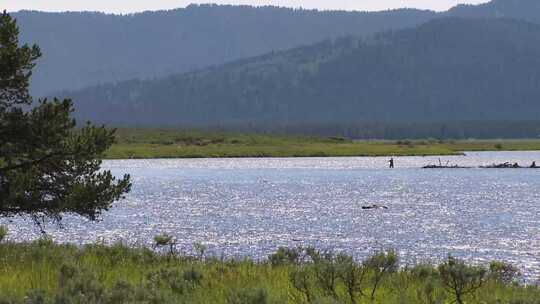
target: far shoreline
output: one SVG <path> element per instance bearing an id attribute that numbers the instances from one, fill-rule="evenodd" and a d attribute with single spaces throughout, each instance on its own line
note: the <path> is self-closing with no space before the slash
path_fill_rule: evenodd
<path id="1" fill-rule="evenodd" d="M 393 157 L 416 156 L 455 156 L 463 155 L 467 152 L 540 151 L 540 139 L 473 139 L 461 140 L 443 139 L 361 140 L 354 140 L 341 137 L 325 137 L 282 135 L 225 133 L 197 131 L 146 129 L 119 129 L 116 142 L 104 156 L 104 159 L 190 159 L 213 158 L 297 158 L 320 157 Z"/>

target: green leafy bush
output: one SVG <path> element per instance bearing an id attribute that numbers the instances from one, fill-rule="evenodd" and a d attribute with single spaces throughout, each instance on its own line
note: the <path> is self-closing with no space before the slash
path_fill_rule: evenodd
<path id="1" fill-rule="evenodd" d="M 457 304 L 463 304 L 465 296 L 473 293 L 480 288 L 485 281 L 487 271 L 483 267 L 475 266 L 469 266 L 463 261 L 453 257 L 449 256 L 446 262 L 439 266 L 439 271 L 441 279 L 447 291 L 453 295 Z"/>
<path id="2" fill-rule="evenodd" d="M 256 288 L 254 289 L 245 289 L 235 290 L 231 291 L 227 299 L 227 304 L 269 304 L 268 293 L 265 288 Z"/>

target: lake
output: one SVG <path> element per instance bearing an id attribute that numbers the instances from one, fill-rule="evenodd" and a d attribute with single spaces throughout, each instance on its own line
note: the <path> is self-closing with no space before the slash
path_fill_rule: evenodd
<path id="1" fill-rule="evenodd" d="M 281 246 L 311 245 L 324 250 L 344 251 L 362 259 L 378 249 L 393 248 L 399 251 L 403 263 L 436 262 L 451 254 L 472 262 L 484 263 L 491 260 L 502 260 L 515 263 L 530 280 L 540 277 L 540 169 L 419 169 L 422 165 L 439 163 L 439 157 L 396 157 L 396 169 L 387 169 L 388 158 L 368 157 L 345 158 L 227 159 L 114 160 L 103 163 L 116 174 L 131 173 L 133 178 L 133 190 L 124 201 L 120 202 L 96 224 L 74 217 L 66 217 L 62 228 L 52 225 L 46 226 L 49 233 L 59 242 L 87 243 L 96 241 L 111 242 L 122 241 L 129 244 L 150 245 L 155 234 L 166 233 L 176 236 L 180 252 L 192 253 L 192 243 L 199 242 L 206 244 L 211 254 L 218 256 L 264 258 Z M 442 163 L 475 166 L 508 161 L 529 165 L 534 160 L 540 163 L 540 152 L 470 152 L 464 156 L 440 157 Z M 11 239 L 24 240 L 38 237 L 39 233 L 29 220 L 17 218 L 8 223 Z M 362 205 L 382 204 L 389 209 L 363 210 Z"/>

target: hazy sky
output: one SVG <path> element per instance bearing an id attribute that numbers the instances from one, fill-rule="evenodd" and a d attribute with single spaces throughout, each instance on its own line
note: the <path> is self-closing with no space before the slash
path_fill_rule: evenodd
<path id="1" fill-rule="evenodd" d="M 488 0 L 206 0 L 208 1 L 188 0 L 0 0 L 0 10 L 16 11 L 22 9 L 33 10 L 56 11 L 79 11 L 83 10 L 88 11 L 101 11 L 113 13 L 124 13 L 184 7 L 191 3 L 245 4 L 254 5 L 269 5 L 310 8 L 329 9 L 362 10 L 382 10 L 392 8 L 401 8 L 405 7 L 414 8 L 421 8 L 437 10 L 445 10 L 459 3 L 469 3 L 474 4 L 488 2 Z"/>

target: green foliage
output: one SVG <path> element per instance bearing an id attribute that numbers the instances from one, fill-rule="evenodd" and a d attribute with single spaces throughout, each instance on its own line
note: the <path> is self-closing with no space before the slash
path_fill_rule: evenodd
<path id="1" fill-rule="evenodd" d="M 169 248 L 169 252 L 170 254 L 174 254 L 176 242 L 173 236 L 171 236 L 166 234 L 162 234 L 154 237 L 154 247 L 164 247 L 168 246 Z"/>
<path id="2" fill-rule="evenodd" d="M 453 294 L 446 294 L 445 276 L 435 267 L 426 264 L 398 269 L 387 267 L 394 258 L 390 252 L 378 253 L 358 263 L 346 254 L 330 254 L 309 249 L 310 255 L 317 258 L 317 262 L 308 258 L 298 263 L 273 266 L 266 262 L 254 263 L 248 260 L 223 260 L 209 258 L 203 261 L 189 257 L 156 253 L 144 248 L 129 248 L 118 244 L 113 246 L 91 245 L 80 247 L 66 245 L 30 243 L 20 244 L 5 242 L 0 245 L 0 303 L 86 303 L 90 304 L 141 303 L 188 303 L 192 304 L 263 303 L 289 303 L 293 304 L 316 303 L 364 303 L 393 304 L 398 303 L 419 304 L 430 303 L 435 304 L 448 303 L 454 299 Z M 492 304 L 505 303 L 537 304 L 540 294 L 539 287 L 489 280 L 475 291 L 475 297 L 467 294 L 467 302 Z M 376 274 L 367 264 L 389 269 L 379 283 L 374 302 L 370 295 Z M 439 268 L 447 267 L 448 261 Z M 348 293 L 351 286 L 353 297 Z M 335 280 L 331 280 L 336 272 Z"/>
<path id="3" fill-rule="evenodd" d="M 174 268 L 166 268 L 164 269 L 160 269 L 152 272 L 147 275 L 148 282 L 156 289 L 165 289 L 170 290 L 173 294 L 182 295 L 188 294 L 198 287 L 201 282 L 203 275 L 193 269 L 184 272 L 180 269 Z"/>
<path id="4" fill-rule="evenodd" d="M 114 141 L 114 131 L 88 124 L 78 130 L 71 114 L 74 110 L 72 100 L 40 100 L 37 104 L 33 104 L 29 91 L 29 83 L 36 60 L 42 55 L 38 46 L 19 45 L 19 31 L 16 23 L 10 15 L 4 12 L 0 17 L 0 216 L 30 215 L 39 224 L 45 217 L 60 221 L 63 213 L 74 213 L 95 221 L 101 213 L 109 209 L 113 201 L 120 199 L 130 188 L 129 175 L 117 181 L 109 171 L 100 171 L 101 158 Z"/>
<path id="5" fill-rule="evenodd" d="M 447 155 L 458 154 L 460 150 L 446 144 L 440 144 L 401 146 L 385 141 L 355 141 L 323 137 L 291 135 L 223 132 L 215 131 L 180 130 L 170 129 L 119 129 L 117 136 L 118 143 L 112 146 L 107 152 L 106 156 L 110 158 L 179 158 L 222 157 L 301 157 L 352 156 L 413 155 Z M 540 141 L 530 141 L 514 144 L 510 146 L 534 149 L 540 149 Z M 185 138 L 196 138 L 197 143 L 204 142 L 204 145 L 192 143 Z M 490 145 L 482 145 L 489 149 Z"/>
<path id="6" fill-rule="evenodd" d="M 207 251 L 207 246 L 201 243 L 195 243 L 194 246 L 194 248 L 197 254 L 197 257 L 199 260 L 203 260 L 205 255 L 206 249 Z"/>
<path id="7" fill-rule="evenodd" d="M 172 236 L 165 234 L 161 234 L 163 235 L 158 235 L 154 237 L 155 246 L 159 247 L 163 246 L 167 246 L 174 242 L 174 240 Z"/>
<path id="8" fill-rule="evenodd" d="M 316 281 L 319 287 L 323 292 L 326 297 L 338 298 L 337 290 L 336 290 L 339 277 L 338 269 L 331 256 L 326 256 L 326 257 L 315 262 L 313 267 L 315 272 Z"/>
<path id="9" fill-rule="evenodd" d="M 232 291 L 227 299 L 227 304 L 267 304 L 269 303 L 267 291 L 263 288 L 258 288 L 256 289 L 244 289 Z"/>
<path id="10" fill-rule="evenodd" d="M 309 136 L 250 133 L 242 133 L 211 131 L 162 129 L 119 129 L 117 136 L 118 143 L 112 146 L 105 155 L 109 158 L 168 158 L 233 157 L 275 157 L 350 156 L 447 155 L 459 154 L 463 151 L 492 151 L 495 144 L 502 141 L 471 139 L 453 141 L 425 140 L 408 140 L 409 145 L 403 145 L 393 141 L 375 140 L 366 141 L 338 140 L 334 138 Z M 505 150 L 517 150 L 521 151 L 540 150 L 540 140 L 503 140 Z M 197 144 L 193 144 L 185 138 L 196 138 Z"/>
<path id="11" fill-rule="evenodd" d="M 312 303 L 315 297 L 313 287 L 314 283 L 312 282 L 312 278 L 310 268 L 305 266 L 301 266 L 292 270 L 290 276 L 291 285 L 296 289 L 297 293 L 292 293 L 292 297 L 296 303 Z"/>
<path id="12" fill-rule="evenodd" d="M 499 261 L 492 261 L 489 266 L 489 278 L 495 280 L 504 284 L 510 284 L 518 281 L 518 280 L 521 275 L 519 269 L 511 264 Z"/>
<path id="13" fill-rule="evenodd" d="M 449 256 L 446 262 L 438 267 L 441 279 L 447 291 L 451 293 L 455 297 L 455 301 L 459 304 L 464 304 L 464 297 L 469 294 L 472 294 L 480 288 L 485 283 L 486 271 L 483 267 L 473 266 L 469 266 L 463 261 L 453 257 Z"/>
<path id="14" fill-rule="evenodd" d="M 65 304 L 104 303 L 106 300 L 106 291 L 101 282 L 97 279 L 93 273 L 84 271 L 70 265 L 65 265 L 60 268 L 59 281 L 59 292 L 54 301 L 59 304 Z"/>
<path id="15" fill-rule="evenodd" d="M 365 280 L 367 276 L 367 267 L 366 267 L 355 262 L 352 257 L 342 254 L 337 259 L 339 267 L 339 275 L 344 285 L 347 294 L 351 303 L 354 304 L 358 303 L 359 297 L 365 297 L 364 291 L 363 291 Z"/>
<path id="16" fill-rule="evenodd" d="M 397 271 L 399 266 L 399 260 L 396 252 L 392 250 L 389 251 L 377 253 L 363 262 L 363 266 L 367 268 L 371 272 L 371 276 L 372 286 L 370 296 L 372 302 L 375 298 L 376 293 L 380 285 L 384 278 L 388 276 L 388 275 Z"/>
<path id="17" fill-rule="evenodd" d="M 0 243 L 2 243 L 6 238 L 8 234 L 8 228 L 5 226 L 0 226 Z"/>
<path id="18" fill-rule="evenodd" d="M 299 247 L 295 248 L 281 247 L 274 253 L 269 255 L 268 259 L 271 265 L 275 267 L 277 266 L 290 265 L 295 265 L 299 263 L 303 252 L 303 248 Z"/>

